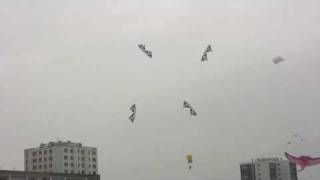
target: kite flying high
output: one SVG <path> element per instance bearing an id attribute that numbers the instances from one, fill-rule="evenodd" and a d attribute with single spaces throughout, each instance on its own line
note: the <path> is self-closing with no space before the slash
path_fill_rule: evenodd
<path id="1" fill-rule="evenodd" d="M 205 50 L 203 54 L 202 53 L 201 62 L 206 61 L 208 61 L 207 53 L 209 52 L 213 52 L 212 51 L 211 45 L 208 45 Z"/>
<path id="2" fill-rule="evenodd" d="M 184 101 L 183 104 L 183 108 L 189 108 L 190 112 L 191 117 L 192 116 L 196 116 L 197 114 L 195 110 L 193 108 L 188 102 Z"/>
<path id="3" fill-rule="evenodd" d="M 189 166 L 190 167 L 188 167 L 190 171 L 192 168 L 193 159 L 192 154 L 188 154 L 187 156 L 186 154 L 186 158 L 188 162 Z"/>
<path id="4" fill-rule="evenodd" d="M 136 106 L 134 103 L 130 108 L 130 109 L 132 112 L 133 113 L 129 116 L 129 120 L 131 120 L 132 124 L 134 122 L 136 115 Z"/>
<path id="5" fill-rule="evenodd" d="M 146 51 L 145 45 L 141 44 L 138 44 L 138 46 L 148 57 L 152 58 L 152 52 L 147 50 Z"/>
<path id="6" fill-rule="evenodd" d="M 285 59 L 279 56 L 278 56 L 274 58 L 273 57 L 273 62 L 274 64 L 278 64 L 284 61 L 285 61 Z"/>
<path id="7" fill-rule="evenodd" d="M 309 156 L 304 156 L 296 157 L 287 153 L 286 151 L 285 154 L 285 155 L 288 160 L 292 163 L 299 165 L 302 168 L 297 172 L 304 170 L 306 167 L 314 165 L 320 164 L 320 157 L 314 158 L 313 158 Z"/>

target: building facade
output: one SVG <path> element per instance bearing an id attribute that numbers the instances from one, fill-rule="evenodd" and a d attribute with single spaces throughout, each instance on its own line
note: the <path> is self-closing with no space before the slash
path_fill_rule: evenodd
<path id="1" fill-rule="evenodd" d="M 298 180 L 296 165 L 286 160 L 284 160 L 277 158 L 267 158 L 265 159 L 258 159 L 250 162 L 242 163 L 240 164 L 241 180 Z"/>
<path id="2" fill-rule="evenodd" d="M 46 172 L 36 172 L 16 171 L 12 171 L 0 170 L 0 180 L 100 180 L 100 176 L 98 175 L 92 175 L 74 174 L 54 173 Z"/>
<path id="3" fill-rule="evenodd" d="M 40 146 L 36 148 L 25 149 L 24 154 L 25 171 L 40 172 L 67 173 L 74 174 L 98 174 L 98 159 L 97 148 L 91 147 L 86 147 L 79 143 L 74 143 L 69 141 L 65 142 L 59 141 L 57 142 L 50 142 L 47 144 L 40 144 Z"/>

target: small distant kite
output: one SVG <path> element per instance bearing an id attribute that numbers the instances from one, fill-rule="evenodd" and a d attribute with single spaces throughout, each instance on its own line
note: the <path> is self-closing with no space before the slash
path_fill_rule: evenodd
<path id="1" fill-rule="evenodd" d="M 314 158 L 313 158 L 309 156 L 304 156 L 296 157 L 287 153 L 286 151 L 285 154 L 285 155 L 288 160 L 292 163 L 299 165 L 302 168 L 297 172 L 304 170 L 306 167 L 315 165 L 320 164 L 320 157 Z"/>
<path id="2" fill-rule="evenodd" d="M 136 115 L 136 106 L 134 103 L 130 108 L 130 109 L 132 112 L 133 113 L 129 116 L 129 120 L 131 120 L 132 124 L 134 122 Z"/>
<path id="3" fill-rule="evenodd" d="M 188 169 L 191 170 L 192 168 L 193 158 L 191 154 L 187 154 L 186 157 L 188 164 L 189 164 Z"/>
<path id="4" fill-rule="evenodd" d="M 205 50 L 203 54 L 202 53 L 201 62 L 206 61 L 208 61 L 207 53 L 209 52 L 213 52 L 212 51 L 211 45 L 208 45 Z"/>
<path id="5" fill-rule="evenodd" d="M 183 104 L 183 108 L 189 108 L 190 112 L 191 117 L 192 116 L 196 116 L 197 114 L 195 110 L 193 108 L 188 102 L 184 101 Z"/>
<path id="6" fill-rule="evenodd" d="M 273 62 L 274 64 L 278 64 L 284 61 L 285 61 L 285 59 L 279 56 L 278 56 L 274 58 L 273 57 Z"/>
<path id="7" fill-rule="evenodd" d="M 138 46 L 148 57 L 152 58 L 152 52 L 147 50 L 146 51 L 145 45 L 141 44 L 138 44 Z"/>

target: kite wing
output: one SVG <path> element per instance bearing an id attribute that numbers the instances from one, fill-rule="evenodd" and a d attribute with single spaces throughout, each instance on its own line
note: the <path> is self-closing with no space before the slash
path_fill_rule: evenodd
<path id="1" fill-rule="evenodd" d="M 145 51 L 145 45 L 141 44 L 139 44 L 138 47 L 143 51 Z"/>
<path id="2" fill-rule="evenodd" d="M 152 52 L 151 51 L 147 51 L 147 49 L 144 53 L 149 57 L 152 58 Z"/>
<path id="3" fill-rule="evenodd" d="M 320 158 L 311 158 L 309 161 L 308 165 L 311 165 L 309 166 L 314 165 L 320 164 Z"/>
<path id="4" fill-rule="evenodd" d="M 133 123 L 135 119 L 135 114 L 133 114 L 129 116 L 129 120 Z"/>
<path id="5" fill-rule="evenodd" d="M 207 54 L 208 53 L 204 53 L 201 58 L 201 62 L 204 61 L 208 61 Z"/>
<path id="6" fill-rule="evenodd" d="M 192 108 L 190 108 L 190 113 L 192 116 L 196 116 L 197 115 L 196 111 Z"/>
<path id="7" fill-rule="evenodd" d="M 183 108 L 189 108 L 190 111 L 190 115 L 194 116 L 198 114 L 196 112 L 193 108 L 188 102 L 184 101 L 183 104 Z"/>
<path id="8" fill-rule="evenodd" d="M 131 111 L 135 113 L 136 111 L 136 105 L 134 103 L 130 108 Z"/>
<path id="9" fill-rule="evenodd" d="M 212 50 L 212 49 L 211 45 L 208 45 L 206 49 L 206 52 L 211 52 Z"/>
<path id="10" fill-rule="evenodd" d="M 286 152 L 285 151 L 285 155 L 287 159 L 291 162 L 295 164 L 300 164 L 298 165 L 302 164 L 302 161 L 297 157 L 293 156 Z"/>
<path id="11" fill-rule="evenodd" d="M 138 44 L 138 46 L 144 53 L 145 54 L 149 57 L 152 58 L 152 52 L 147 50 L 146 51 L 145 45 L 141 44 Z"/>
<path id="12" fill-rule="evenodd" d="M 184 101 L 183 104 L 183 108 L 190 108 L 190 106 L 188 102 Z"/>

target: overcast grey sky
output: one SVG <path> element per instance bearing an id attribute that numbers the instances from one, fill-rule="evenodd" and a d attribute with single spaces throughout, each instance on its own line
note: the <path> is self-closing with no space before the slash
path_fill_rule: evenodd
<path id="1" fill-rule="evenodd" d="M 319 111 L 320 43 L 320 2 L 316 0 L 103 0 L 1 0 L 0 5 L 0 119 L 1 125 L 0 142 L 1 146 L 0 165 L 3 169 L 23 169 L 23 149 L 58 139 L 69 140 L 97 147 L 99 154 L 99 169 L 102 179 L 127 180 L 144 180 L 148 179 L 167 180 L 193 179 L 198 180 L 240 180 L 239 163 L 263 156 L 283 156 L 284 150 L 296 154 L 308 154 L 320 157 Z M 320 166 L 314 166 L 300 173 L 299 179 L 318 180 L 320 176 Z M 188 100 L 200 115 L 192 117 L 182 107 L 183 100 Z M 131 112 L 128 108 L 134 103 L 138 104 L 136 123 L 131 124 L 128 118 Z M 213 52 L 208 54 L 209 62 L 200 63 L 201 54 L 209 43 L 213 46 Z M 152 50 L 154 58 L 149 59 L 137 47 L 139 43 L 146 44 L 148 49 Z M 304 142 L 296 142 L 289 146 L 285 144 L 296 132 L 305 138 Z M 194 155 L 194 168 L 188 172 L 185 156 L 188 152 Z M 287 60 L 275 66 L 271 60 L 278 55 Z"/>

